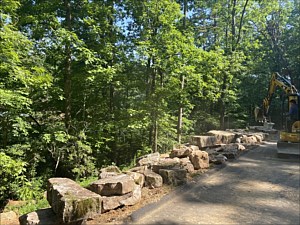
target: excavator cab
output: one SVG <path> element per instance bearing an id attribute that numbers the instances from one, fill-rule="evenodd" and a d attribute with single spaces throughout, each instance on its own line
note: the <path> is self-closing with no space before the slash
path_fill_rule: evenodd
<path id="1" fill-rule="evenodd" d="M 300 155 L 300 95 L 299 93 L 295 93 L 293 94 L 289 94 L 287 97 L 283 99 L 282 106 L 282 128 L 280 132 L 280 139 L 277 143 L 277 152 L 279 156 L 295 156 L 299 157 Z M 289 115 L 289 111 L 291 106 L 291 100 L 295 101 L 298 108 L 297 113 L 298 111 L 298 114 L 293 116 Z"/>
<path id="2" fill-rule="evenodd" d="M 291 94 L 286 97 L 282 102 L 282 109 L 281 118 L 282 124 L 281 122 L 282 132 L 291 133 L 299 133 L 300 135 L 300 94 L 298 93 L 294 93 L 296 94 Z M 291 101 L 295 101 L 297 108 L 298 106 L 297 115 L 289 115 L 289 113 L 291 106 Z M 291 139 L 283 138 L 283 141 L 296 142 L 300 142 L 300 140 L 292 138 Z"/>
<path id="3" fill-rule="evenodd" d="M 288 132 L 292 132 L 295 133 L 300 132 L 300 125 L 299 127 L 300 119 L 300 109 L 299 111 L 300 105 L 300 94 L 296 93 L 297 94 L 291 94 L 282 99 L 282 112 L 281 116 L 282 126 L 281 124 L 282 129 Z M 298 108 L 297 111 L 297 116 L 296 114 L 292 115 L 289 115 L 290 109 L 292 104 L 291 102 L 293 101 L 295 103 Z"/>

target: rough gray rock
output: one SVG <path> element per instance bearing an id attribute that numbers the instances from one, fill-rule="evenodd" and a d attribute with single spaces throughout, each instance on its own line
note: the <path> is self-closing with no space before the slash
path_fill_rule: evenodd
<path id="1" fill-rule="evenodd" d="M 142 189 L 140 185 L 135 185 L 135 187 L 133 191 L 134 192 L 131 192 L 129 197 L 125 199 L 120 201 L 121 204 L 124 205 L 129 206 L 137 204 L 141 199 L 142 195 L 142 191 L 141 191 Z"/>
<path id="2" fill-rule="evenodd" d="M 129 197 L 130 193 L 127 193 L 127 194 L 119 196 L 103 196 L 102 199 L 103 197 L 102 213 L 109 212 L 107 211 L 113 210 L 121 206 L 122 204 L 119 202 Z"/>
<path id="3" fill-rule="evenodd" d="M 232 142 L 235 138 L 236 134 L 232 132 L 226 131 L 216 130 L 212 130 L 208 132 L 208 136 L 209 135 L 215 136 L 217 140 L 217 144 L 228 144 Z"/>
<path id="4" fill-rule="evenodd" d="M 102 179 L 115 176 L 119 175 L 121 173 L 111 172 L 101 172 L 99 178 Z"/>
<path id="5" fill-rule="evenodd" d="M 149 171 L 145 171 L 144 176 L 145 174 L 145 186 L 151 188 L 157 188 L 162 186 L 163 182 L 163 181 L 162 177 L 158 174 L 152 171 L 148 170 Z"/>
<path id="6" fill-rule="evenodd" d="M 209 157 L 207 152 L 198 150 L 197 151 L 193 151 L 191 155 L 189 157 L 190 160 L 196 170 L 199 169 L 209 168 Z"/>
<path id="7" fill-rule="evenodd" d="M 174 157 L 180 158 L 184 158 L 190 155 L 193 150 L 191 150 L 193 149 L 185 146 L 180 147 L 182 148 L 177 149 L 173 149 L 170 154 L 170 158 L 176 158 Z"/>
<path id="8" fill-rule="evenodd" d="M 199 150 L 199 147 L 196 145 L 188 145 L 188 146 L 192 151 Z"/>
<path id="9" fill-rule="evenodd" d="M 139 159 L 138 160 L 137 166 L 150 166 L 154 165 L 158 163 L 160 159 L 160 155 L 157 151 L 156 153 L 149 154 L 144 156 Z"/>
<path id="10" fill-rule="evenodd" d="M 65 223 L 87 219 L 92 218 L 101 212 L 101 196 L 86 189 L 81 186 L 75 182 L 67 178 L 51 178 L 48 180 L 47 195 L 47 199 L 53 210 L 61 220 Z"/>
<path id="11" fill-rule="evenodd" d="M 222 154 L 219 154 L 215 156 L 214 159 L 216 161 L 212 161 L 216 164 L 222 164 L 226 162 L 227 161 L 227 157 Z"/>
<path id="12" fill-rule="evenodd" d="M 122 206 L 127 206 L 134 205 L 140 201 L 141 199 L 141 188 L 139 185 L 135 185 L 134 190 L 124 195 L 118 196 L 105 196 L 101 198 L 103 198 L 102 213 L 107 212 L 111 210 L 113 210 Z"/>
<path id="13" fill-rule="evenodd" d="M 17 215 L 14 211 L 10 211 L 8 212 L 0 213 L 0 224 L 3 225 L 14 225 L 18 224 L 19 220 Z"/>
<path id="14" fill-rule="evenodd" d="M 101 169 L 100 171 L 103 172 L 111 172 L 118 173 L 119 174 L 123 172 L 116 166 L 112 165 Z"/>
<path id="15" fill-rule="evenodd" d="M 122 175 L 119 175 L 102 179 L 100 179 L 94 182 L 89 185 L 89 189 L 94 192 L 103 196 L 123 195 L 125 194 L 133 191 L 135 184 L 135 180 L 134 182 L 133 178 L 128 175 L 124 174 L 120 174 Z"/>
<path id="16" fill-rule="evenodd" d="M 260 143 L 264 140 L 264 138 L 262 134 L 254 134 L 254 136 L 259 144 Z"/>
<path id="17" fill-rule="evenodd" d="M 32 212 L 23 215 L 19 217 L 19 219 L 20 225 L 60 225 L 64 224 L 61 220 L 53 211 L 51 208 L 46 208 L 48 209 L 42 209 Z M 82 221 L 75 221 L 77 222 L 72 224 L 81 224 L 84 222 Z"/>
<path id="18" fill-rule="evenodd" d="M 157 164 L 153 165 L 152 166 L 152 171 L 156 173 L 159 173 L 159 170 L 162 169 L 168 169 L 178 166 L 179 168 L 180 164 L 180 159 L 178 158 L 166 158 L 164 159 L 160 159 L 160 160 Z"/>
<path id="19" fill-rule="evenodd" d="M 194 171 L 195 170 L 193 165 L 189 159 L 189 157 L 185 157 L 187 158 L 181 158 L 180 160 L 180 164 L 181 168 L 185 169 L 188 173 L 193 173 Z"/>
<path id="20" fill-rule="evenodd" d="M 132 172 L 136 172 L 144 174 L 143 173 L 147 170 L 148 170 L 147 166 L 136 166 L 138 167 L 134 167 L 128 170 L 128 171 Z"/>
<path id="21" fill-rule="evenodd" d="M 133 179 L 137 185 L 138 184 L 141 187 L 143 187 L 145 182 L 145 178 L 144 174 L 137 172 L 125 171 L 127 172 L 123 172 L 126 174 L 133 178 Z"/>
<path id="22" fill-rule="evenodd" d="M 192 136 L 192 140 L 191 141 L 193 145 L 197 145 L 200 148 L 202 148 L 214 146 L 217 144 L 217 138 L 214 136 Z"/>
<path id="23" fill-rule="evenodd" d="M 186 183 L 187 179 L 187 171 L 184 169 L 160 169 L 159 172 L 163 179 L 163 183 L 170 185 L 177 186 Z"/>
<path id="24" fill-rule="evenodd" d="M 257 142 L 257 138 L 256 137 L 251 135 L 252 136 L 243 135 L 241 140 L 243 144 L 244 143 L 251 144 L 256 144 Z"/>

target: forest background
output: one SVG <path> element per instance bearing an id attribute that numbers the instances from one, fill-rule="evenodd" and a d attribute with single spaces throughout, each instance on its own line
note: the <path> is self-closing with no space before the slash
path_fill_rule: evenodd
<path id="1" fill-rule="evenodd" d="M 289 79 L 300 89 L 300 0 L 208 0 L 202 1 L 172 0 L 1 0 L 0 9 L 0 199 L 0 206 L 8 199 L 38 199 L 49 177 L 64 176 L 80 181 L 96 175 L 101 167 L 114 164 L 122 168 L 130 165 L 137 157 L 152 152 L 167 152 L 176 144 L 188 142 L 190 135 L 204 133 L 211 129 L 244 128 L 254 123 L 253 109 L 260 105 L 267 92 L 272 72 L 277 72 Z M 278 94 L 271 107 L 271 117 L 276 124 L 279 120 L 280 100 Z"/>

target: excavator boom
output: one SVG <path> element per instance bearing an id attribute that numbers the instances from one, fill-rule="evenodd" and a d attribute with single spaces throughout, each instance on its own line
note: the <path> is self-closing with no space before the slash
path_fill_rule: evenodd
<path id="1" fill-rule="evenodd" d="M 280 74 L 276 72 L 272 74 L 271 79 L 269 84 L 268 93 L 266 97 L 263 100 L 262 108 L 257 107 L 254 112 L 255 116 L 255 120 L 261 122 L 268 122 L 269 110 L 273 96 L 277 88 L 279 88 L 283 90 L 286 95 L 293 94 L 299 94 L 299 93 L 295 86 L 286 78 L 280 75 Z"/>

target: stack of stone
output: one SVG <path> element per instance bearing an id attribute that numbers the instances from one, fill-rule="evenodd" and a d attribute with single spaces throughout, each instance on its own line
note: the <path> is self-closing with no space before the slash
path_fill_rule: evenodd
<path id="1" fill-rule="evenodd" d="M 139 159 L 136 166 L 128 171 L 123 173 L 116 166 L 112 166 L 102 169 L 100 175 L 100 179 L 90 184 L 87 190 L 68 178 L 52 178 L 48 180 L 47 199 L 52 208 L 39 210 L 22 216 L 19 219 L 21 225 L 35 225 L 50 224 L 54 225 L 63 224 L 75 225 L 84 223 L 85 221 L 105 212 L 124 206 L 133 205 L 140 201 L 143 187 L 154 188 L 160 188 L 164 183 L 170 185 L 181 185 L 187 181 L 187 173 L 193 173 L 198 170 L 209 168 L 209 162 L 224 162 L 229 158 L 235 158 L 239 152 L 245 150 L 244 144 L 260 142 L 265 138 L 260 134 L 245 134 L 227 131 L 210 131 L 207 136 L 193 136 L 191 140 L 192 145 L 182 145 L 174 149 L 168 154 L 161 155 L 158 153 L 149 154 Z"/>
<path id="2" fill-rule="evenodd" d="M 122 206 L 133 205 L 139 202 L 141 198 L 141 188 L 143 184 L 141 180 L 144 180 L 137 174 L 130 173 L 132 174 L 120 174 L 100 179 L 90 184 L 89 189 L 94 192 L 102 196 L 102 213 L 118 208 Z"/>
<path id="3" fill-rule="evenodd" d="M 36 225 L 49 224 L 54 225 L 65 224 L 72 225 L 83 224 L 86 220 L 91 219 L 100 214 L 119 207 L 127 205 L 133 205 L 140 201 L 141 197 L 141 189 L 144 184 L 144 176 L 141 174 L 133 172 L 129 172 L 126 174 L 122 174 L 117 168 L 117 172 L 107 171 L 102 171 L 100 177 L 104 177 L 90 184 L 87 190 L 75 182 L 67 178 L 52 178 L 48 180 L 47 199 L 52 208 L 39 210 L 22 216 L 19 219 L 21 225 Z"/>
<path id="4" fill-rule="evenodd" d="M 102 200 L 101 196 L 93 192 L 82 187 L 75 182 L 67 178 L 51 178 L 48 180 L 47 195 L 47 199 L 52 208 L 43 209 L 23 215 L 19 219 L 21 225 L 38 225 L 47 224 L 56 225 L 63 224 L 74 225 L 81 224 L 85 221 L 92 218 L 97 215 L 101 213 Z"/>
<path id="5" fill-rule="evenodd" d="M 265 133 L 257 133 L 247 132 L 244 130 L 238 129 L 240 130 L 225 130 L 227 131 L 213 130 L 209 131 L 207 136 L 193 136 L 191 141 L 209 154 L 210 162 L 216 164 L 220 164 L 224 163 L 228 159 L 234 159 L 238 157 L 242 151 L 245 151 L 247 146 L 252 145 L 260 144 L 265 138 Z"/>
<path id="6" fill-rule="evenodd" d="M 199 147 L 194 145 L 186 146 L 182 145 L 177 148 L 174 148 L 169 155 L 164 155 L 164 157 L 158 153 L 149 154 L 143 157 L 138 160 L 137 167 L 133 168 L 132 170 L 142 173 L 145 177 L 145 186 L 148 187 L 153 188 L 161 186 L 163 183 L 176 186 L 186 183 L 187 179 L 187 173 L 192 173 L 196 170 L 208 168 L 209 166 L 209 159 L 208 154 L 204 151 L 199 150 Z M 144 170 L 140 169 L 144 167 Z"/>

